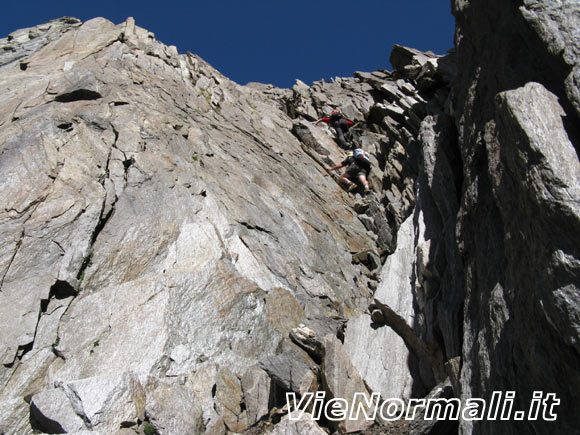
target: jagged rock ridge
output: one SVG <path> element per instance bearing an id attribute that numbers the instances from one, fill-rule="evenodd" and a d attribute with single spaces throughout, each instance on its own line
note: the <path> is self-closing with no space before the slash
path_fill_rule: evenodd
<path id="1" fill-rule="evenodd" d="M 378 283 L 377 268 L 394 246 L 394 232 L 413 202 L 412 179 L 404 149 L 414 134 L 386 123 L 374 133 L 362 128 L 355 130 L 357 140 L 376 155 L 375 189 L 380 200 L 388 194 L 399 202 L 352 200 L 323 169 L 345 155 L 324 130 L 288 116 L 303 110 L 297 100 L 306 98 L 308 109 L 321 114 L 330 107 L 301 86 L 289 91 L 256 84 L 244 87 L 234 84 L 193 54 L 180 55 L 129 20 L 117 26 L 101 18 L 82 23 L 64 18 L 17 34 L 40 40 L 32 47 L 20 36 L 4 41 L 15 53 L 2 67 L 6 98 L 1 117 L 3 151 L 2 168 L 7 175 L 1 195 L 8 200 L 3 215 L 2 303 L 3 427 L 15 433 L 34 429 L 71 432 L 89 430 L 107 433 L 149 422 L 161 433 L 241 431 L 256 423 L 275 406 L 283 406 L 283 390 L 302 392 L 319 389 L 321 362 L 332 363 L 289 336 L 301 324 L 319 346 L 325 336 L 342 336 L 346 319 L 364 312 Z M 360 79 L 345 79 L 312 88 L 360 122 L 376 104 L 372 86 Z M 391 147 L 387 129 L 401 141 Z"/>

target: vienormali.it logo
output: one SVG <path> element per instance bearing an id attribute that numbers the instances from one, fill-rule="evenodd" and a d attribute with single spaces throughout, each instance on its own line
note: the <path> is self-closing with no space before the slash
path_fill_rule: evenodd
<path id="1" fill-rule="evenodd" d="M 419 417 L 425 420 L 457 420 L 461 419 L 467 421 L 496 420 L 534 421 L 540 419 L 547 421 L 555 421 L 558 417 L 553 409 L 561 403 L 554 393 L 545 393 L 541 391 L 535 391 L 528 411 L 514 410 L 514 403 L 516 395 L 515 391 L 499 392 L 493 392 L 489 404 L 485 399 L 471 398 L 466 400 L 462 403 L 458 398 L 409 399 L 406 403 L 400 399 L 388 399 L 381 402 L 379 394 L 355 393 L 351 401 L 341 398 L 333 398 L 326 400 L 326 391 L 304 393 L 298 402 L 295 392 L 286 393 L 287 402 L 290 420 L 301 420 L 307 410 L 312 420 L 319 420 L 323 417 L 330 421 L 342 421 L 347 420 L 358 421 L 362 418 L 373 422 L 379 414 L 383 421 L 414 420 Z"/>

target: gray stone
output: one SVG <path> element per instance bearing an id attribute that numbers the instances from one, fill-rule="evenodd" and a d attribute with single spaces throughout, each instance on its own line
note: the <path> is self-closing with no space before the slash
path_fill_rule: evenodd
<path id="1" fill-rule="evenodd" d="M 418 251 L 419 280 L 425 289 L 423 301 L 425 317 L 424 323 L 425 327 L 424 336 L 432 342 L 435 334 L 442 333 L 446 356 L 460 355 L 462 345 L 459 333 L 461 326 L 456 314 L 462 308 L 465 288 L 463 263 L 456 239 L 456 220 L 459 209 L 458 196 L 458 187 L 461 176 L 459 169 L 460 157 L 456 148 L 455 129 L 450 118 L 443 114 L 426 117 L 421 125 L 420 138 L 423 145 L 421 152 L 421 169 L 417 184 L 417 201 L 422 210 L 424 220 L 429 228 L 428 234 L 429 243 Z M 439 332 L 433 331 L 434 324 L 439 328 Z"/>
<path id="2" fill-rule="evenodd" d="M 218 369 L 216 365 L 212 364 L 208 364 L 188 377 L 185 385 L 194 395 L 196 400 L 203 412 L 203 422 L 207 431 L 209 427 L 219 428 L 223 427 L 225 432 L 223 420 L 216 412 L 214 404 L 214 400 Z"/>
<path id="3" fill-rule="evenodd" d="M 381 85 L 379 89 L 389 98 L 389 101 L 393 102 L 398 100 L 402 98 L 404 96 L 403 95 L 399 89 L 394 85 L 396 84 L 389 83 L 385 83 Z"/>
<path id="4" fill-rule="evenodd" d="M 360 375 L 371 392 L 380 394 L 383 400 L 392 398 L 407 399 L 413 396 L 414 381 L 410 366 L 410 353 L 404 341 L 394 330 L 387 326 L 374 329 L 370 327 L 372 322 L 370 316 L 365 314 L 357 318 L 349 320 L 345 333 L 344 348 L 357 371 Z"/>
<path id="5" fill-rule="evenodd" d="M 447 418 L 443 418 L 443 414 L 438 414 L 435 408 L 434 404 L 432 408 L 428 406 L 419 408 L 418 412 L 414 413 L 414 417 L 409 423 L 409 435 L 434 435 L 438 434 L 445 435 L 449 435 L 456 434 L 458 429 L 458 421 Z M 449 412 L 448 416 L 452 415 L 454 411 L 461 415 L 459 411 L 462 404 L 455 396 L 448 378 L 445 381 L 435 386 L 425 398 L 427 404 L 429 400 L 438 401 L 444 406 L 449 406 L 449 409 L 454 405 L 453 411 L 446 409 L 445 412 Z M 427 416 L 434 416 L 428 419 Z M 437 418 L 437 414 L 442 418 Z"/>
<path id="6" fill-rule="evenodd" d="M 567 433 L 576 430 L 571 416 L 580 412 L 574 391 L 580 383 L 577 371 L 570 369 L 580 363 L 575 342 L 577 308 L 572 295 L 578 293 L 578 215 L 575 203 L 577 175 L 569 175 L 578 163 L 578 121 L 577 86 L 570 86 L 577 62 L 577 16 L 574 2 L 550 1 L 526 1 L 516 4 L 492 0 L 484 4 L 473 1 L 454 1 L 452 8 L 456 17 L 458 74 L 453 86 L 455 123 L 462 164 L 460 205 L 454 230 L 465 270 L 465 297 L 456 313 L 463 319 L 460 381 L 462 398 L 475 397 L 489 398 L 493 391 L 518 390 L 519 408 L 526 409 L 534 390 L 553 391 L 561 401 L 558 421 L 527 423 L 506 422 L 501 428 L 488 421 L 460 423 L 460 433 L 510 434 L 523 430 L 541 433 Z M 543 66 L 551 65 L 548 73 Z M 523 40 L 527 48 L 521 51 Z"/>
<path id="7" fill-rule="evenodd" d="M 227 433 L 225 425 L 223 419 L 219 418 L 215 420 L 213 420 L 207 425 L 206 426 L 205 430 L 204 435 L 224 435 Z"/>
<path id="8" fill-rule="evenodd" d="M 295 84 L 292 88 L 293 94 L 291 98 L 294 114 L 302 115 L 311 120 L 317 120 L 317 113 L 315 109 L 312 104 L 311 97 L 311 92 L 308 86 L 303 82 L 297 79 Z"/>
<path id="9" fill-rule="evenodd" d="M 248 423 L 251 427 L 269 412 L 271 400 L 270 394 L 271 388 L 270 378 L 266 372 L 258 367 L 254 366 L 247 370 L 241 380 L 241 385 L 243 390 L 244 400 L 247 412 Z"/>
<path id="10" fill-rule="evenodd" d="M 401 91 L 410 96 L 414 96 L 417 91 L 416 90 L 414 86 L 409 83 L 404 81 L 405 80 L 399 80 L 398 82 L 397 80 L 397 85 Z"/>
<path id="11" fill-rule="evenodd" d="M 269 435 L 325 435 L 327 434 L 317 423 L 312 415 L 304 411 L 300 419 L 294 420 L 290 420 L 288 416 L 284 417 L 274 428 L 271 432 L 268 432 Z"/>
<path id="12" fill-rule="evenodd" d="M 561 58 L 571 69 L 565 80 L 565 85 L 567 97 L 572 103 L 577 115 L 580 115 L 580 92 L 578 88 L 578 78 L 580 74 L 580 33 L 579 29 L 580 21 L 577 12 L 577 6 L 574 2 L 556 1 L 541 2 L 537 0 L 525 0 L 519 11 L 542 42 L 547 50 L 551 55 Z"/>
<path id="13" fill-rule="evenodd" d="M 62 433 L 79 431 L 86 428 L 92 429 L 90 422 L 80 409 L 75 409 L 69 397 L 64 389 L 52 389 L 40 393 L 32 398 L 30 411 L 32 417 L 44 431 L 51 433 Z"/>
<path id="14" fill-rule="evenodd" d="M 291 340 L 305 350 L 314 358 L 319 361 L 322 359 L 322 348 L 321 337 L 319 337 L 315 331 L 302 324 L 298 326 L 291 331 L 290 336 Z"/>
<path id="15" fill-rule="evenodd" d="M 162 289 L 176 288 L 161 274 L 171 265 L 183 271 L 220 257 L 224 250 L 206 247 L 191 253 L 192 263 L 183 256 L 197 222 L 177 230 L 178 214 L 200 210 L 195 197 L 208 194 L 206 184 L 191 178 L 189 170 L 177 170 L 177 177 L 161 175 L 188 160 L 192 166 L 190 147 L 198 146 L 210 155 L 216 139 L 208 145 L 202 132 L 193 131 L 187 139 L 176 133 L 168 143 L 153 145 L 163 124 L 127 120 L 136 113 L 117 101 L 133 101 L 116 87 L 113 77 L 124 85 L 131 82 L 116 66 L 100 77 L 106 82 L 109 101 L 94 103 L 85 100 L 41 107 L 46 113 L 28 115 L 26 122 L 37 125 L 44 137 L 30 134 L 13 142 L 3 141 L 3 167 L 27 177 L 30 188 L 24 196 L 14 191 L 22 180 L 15 176 L 3 186 L 3 194 L 12 201 L 3 222 L 12 219 L 4 228 L 11 234 L 4 239 L 7 255 L 2 257 L 3 307 L 9 307 L 8 298 L 16 298 L 21 304 L 12 307 L 5 326 L 4 362 L 19 366 L 18 376 L 11 376 L 10 395 L 27 394 L 31 384 L 42 385 L 42 371 L 55 356 L 50 352 L 51 346 L 66 358 L 51 367 L 52 379 L 69 382 L 81 377 L 115 374 L 132 366 L 144 378 L 152 371 L 156 371 L 171 333 L 159 326 L 164 324 L 177 333 L 175 342 L 168 347 L 169 374 L 183 375 L 199 368 L 208 357 L 204 349 L 232 352 L 230 361 L 240 363 L 240 370 L 255 362 L 269 340 L 248 322 L 241 321 L 236 308 L 235 322 L 239 327 L 236 340 L 255 340 L 255 346 L 240 345 L 238 349 L 250 358 L 236 357 L 222 317 L 213 325 L 199 321 L 199 332 L 190 331 L 177 315 L 171 317 L 172 326 L 166 325 L 164 310 L 173 304 L 183 309 L 183 302 L 166 298 Z M 275 289 L 265 308 L 251 283 L 247 297 L 231 295 L 234 305 L 251 311 L 253 306 L 267 325 L 276 324 L 272 333 L 268 325 L 262 332 L 279 337 L 270 342 L 275 350 L 281 336 L 287 335 L 300 319 L 301 308 L 293 296 L 285 297 L 284 311 L 276 312 L 275 305 L 287 293 Z M 226 255 L 226 265 L 235 262 L 231 277 L 238 276 L 237 268 L 272 289 L 283 284 L 269 272 L 260 277 L 264 269 L 236 234 L 229 244 L 232 252 Z M 102 24 L 103 37 L 95 38 L 97 45 L 80 45 L 65 68 L 67 75 L 92 69 L 91 49 L 102 50 L 101 42 L 119 35 L 119 30 L 99 20 L 81 26 L 84 30 L 76 36 L 82 42 L 88 31 Z M 167 193 L 176 186 L 180 199 L 171 213 L 159 212 L 154 232 L 147 222 L 151 218 L 143 216 L 142 226 L 122 223 L 134 220 L 133 205 L 144 210 L 144 204 L 166 203 Z M 125 234 L 156 234 L 161 236 L 153 243 L 138 237 L 128 244 L 126 254 L 113 253 L 125 243 L 114 239 L 117 225 L 123 225 Z M 35 54 L 38 67 L 44 62 L 57 83 L 63 68 L 50 69 L 51 56 L 57 58 L 62 47 L 49 45 L 44 52 Z M 214 331 L 215 344 L 198 341 L 198 349 L 189 350 L 177 336 L 194 337 L 202 332 Z M 217 308 L 208 300 L 182 315 L 197 322 L 200 318 L 197 307 L 206 307 L 208 316 L 213 319 Z M 158 275 L 161 280 L 146 290 L 135 280 L 141 273 Z M 117 62 L 128 50 L 122 44 L 114 43 L 107 48 L 109 58 Z M 154 160 L 142 155 L 147 140 L 149 148 L 159 146 L 168 150 L 162 159 L 156 150 Z M 57 282 L 76 290 L 68 297 L 50 292 Z M 211 225 L 206 225 L 206 241 L 220 245 L 220 240 Z M 26 153 L 26 162 L 13 143 L 26 143 L 37 150 Z M 285 233 L 296 231 L 298 222 L 288 212 Z M 261 242 L 240 224 L 246 235 L 240 234 L 250 246 Z M 288 130 L 284 130 L 285 139 L 267 142 L 297 144 Z M 110 104 L 115 109 L 114 126 L 106 119 Z M 286 126 L 291 122 L 278 112 L 276 122 Z M 262 118 L 268 130 L 274 128 L 273 117 Z M 18 170 L 20 162 L 30 168 L 34 176 Z M 31 261 L 36 262 L 35 275 L 25 271 Z M 160 182 L 143 185 L 155 172 Z M 250 224 L 265 228 L 271 225 L 254 219 Z M 39 292 L 21 294 L 27 288 L 38 288 Z M 23 351 L 32 342 L 34 355 Z M 156 64 L 155 56 L 140 66 Z M 318 241 L 310 256 L 318 257 Z M 90 244 L 101 237 L 107 240 L 95 243 L 89 254 Z M 75 309 L 66 310 L 76 295 Z M 237 218 L 245 224 L 250 220 L 248 215 Z M 136 266 L 135 253 L 145 262 Z M 67 327 L 59 322 L 65 311 Z M 24 230 L 32 237 L 24 239 L 20 236 Z M 13 134 L 11 130 L 2 132 L 7 137 Z M 214 290 L 205 295 L 213 300 Z M 343 283 L 343 293 L 351 284 Z M 115 256 L 120 263 L 109 262 Z M 99 183 L 105 176 L 104 189 Z M 127 308 L 116 312 L 115 306 Z M 47 351 L 48 359 L 39 357 Z M 363 228 L 358 232 L 366 238 Z M 320 265 L 319 270 L 331 270 Z"/>
<path id="16" fill-rule="evenodd" d="M 285 340 L 276 355 L 266 357 L 259 362 L 259 366 L 268 373 L 272 380 L 285 390 L 300 393 L 311 390 L 313 379 L 316 380 L 316 376 L 311 377 L 318 372 L 318 365 L 310 358 L 308 354 L 289 340 Z"/>
<path id="17" fill-rule="evenodd" d="M 412 79 L 416 78 L 423 66 L 427 63 L 436 61 L 437 56 L 430 52 L 424 53 L 412 48 L 402 46 L 395 44 L 391 52 L 389 60 L 393 66 L 394 71 L 399 72 Z"/>
<path id="18" fill-rule="evenodd" d="M 384 116 L 390 116 L 395 120 L 399 122 L 404 122 L 405 118 L 405 111 L 404 109 L 393 104 L 384 104 L 378 103 L 373 107 Z"/>
<path id="19" fill-rule="evenodd" d="M 326 134 L 322 132 L 320 128 L 315 127 L 311 124 L 301 121 L 299 123 L 295 123 L 293 127 L 293 132 L 307 148 L 310 156 L 314 158 L 323 166 L 332 166 L 334 161 L 341 160 L 341 151 L 331 138 Z"/>
<path id="20" fill-rule="evenodd" d="M 368 414 L 372 414 L 364 403 L 371 403 L 371 399 L 364 382 L 356 368 L 350 360 L 347 352 L 340 341 L 335 336 L 326 336 L 323 341 L 324 351 L 324 356 L 322 368 L 322 380 L 324 388 L 330 399 L 335 398 L 344 399 L 351 406 L 361 406 L 366 409 Z M 364 418 L 364 413 L 362 412 L 358 415 L 358 419 L 352 418 L 347 418 L 337 423 L 338 429 L 342 432 L 349 433 L 366 429 L 374 423 Z M 358 397 L 354 395 L 358 393 Z"/>
<path id="21" fill-rule="evenodd" d="M 397 235 L 397 248 L 393 254 L 388 257 L 381 272 L 381 281 L 374 295 L 374 301 L 377 307 L 381 309 L 386 322 L 403 340 L 418 361 L 419 367 L 415 367 L 413 375 L 417 383 L 417 391 L 421 391 L 421 385 L 432 387 L 437 379 L 443 375 L 443 364 L 429 347 L 423 338 L 424 325 L 418 315 L 425 306 L 425 290 L 422 284 L 422 270 L 426 268 L 422 265 L 420 253 L 429 251 L 430 241 L 425 239 L 425 225 L 423 214 L 419 212 L 417 229 L 414 224 L 415 217 L 411 216 L 402 224 Z M 411 369 L 406 358 L 393 361 L 401 367 L 394 372 L 403 373 Z M 397 388 L 400 392 L 404 392 L 404 386 L 409 384 L 405 374 L 398 377 L 400 384 Z M 394 339 L 398 342 L 399 337 L 389 336 L 382 340 Z M 400 352 L 405 353 L 404 349 L 399 345 L 396 349 Z M 388 340 L 382 347 L 389 348 Z"/>
<path id="22" fill-rule="evenodd" d="M 377 254 L 374 250 L 366 250 L 353 254 L 353 262 L 356 264 L 363 264 L 368 267 L 369 271 L 373 271 L 379 268 L 381 264 L 380 260 Z"/>
<path id="23" fill-rule="evenodd" d="M 397 249 L 387 260 L 381 272 L 381 283 L 377 291 L 374 296 L 376 303 L 390 306 L 392 310 L 396 311 L 406 322 L 411 328 L 414 322 L 415 313 L 413 305 L 413 295 L 416 284 L 413 280 L 413 268 L 415 256 L 415 239 L 413 218 L 409 217 L 401 226 L 398 233 L 397 242 Z"/>
<path id="24" fill-rule="evenodd" d="M 145 396 L 121 382 L 116 387 L 109 385 L 129 372 L 140 385 L 156 386 L 178 379 L 194 395 L 207 430 L 219 433 L 245 419 L 242 415 L 218 415 L 212 392 L 226 366 L 237 379 L 262 359 L 283 355 L 276 371 L 298 370 L 303 376 L 291 384 L 300 393 L 318 388 L 317 364 L 322 358 L 320 343 L 325 334 L 341 335 L 347 318 L 359 316 L 368 306 L 371 289 L 368 266 L 380 264 L 379 257 L 352 265 L 352 254 L 372 250 L 380 253 L 391 233 L 379 206 L 372 215 L 378 235 L 366 231 L 352 207 L 352 201 L 324 168 L 345 158 L 332 139 L 332 131 L 309 122 L 337 107 L 355 121 L 366 121 L 376 98 L 375 86 L 392 83 L 390 73 L 378 71 L 365 78 L 339 78 L 284 90 L 268 85 L 237 86 L 193 53 L 180 55 L 175 47 L 166 47 L 131 18 L 118 26 L 100 17 L 86 22 L 66 18 L 15 33 L 8 39 L 0 71 L 5 90 L 0 108 L 1 196 L 7 201 L 0 215 L 0 286 L 0 323 L 5 335 L 0 347 L 2 392 L 0 424 L 14 426 L 20 434 L 32 430 L 23 400 L 62 385 L 76 388 L 93 427 L 145 419 Z M 353 142 L 370 150 L 377 168 L 390 140 L 382 125 L 372 134 L 359 125 L 352 134 Z M 310 357 L 295 346 L 291 357 L 279 351 L 292 330 L 302 323 L 315 334 L 294 339 L 310 352 Z M 95 387 L 103 378 L 106 391 L 130 398 L 133 407 L 105 406 Z M 157 401 L 160 419 L 186 425 L 192 422 Z M 382 169 L 372 174 L 373 186 L 381 185 Z M 391 124 L 393 137 L 402 144 L 398 125 Z M 392 152 L 403 159 L 397 144 Z M 384 197 L 377 186 L 377 202 Z M 397 181 L 397 193 L 406 191 Z M 392 173 L 391 182 L 403 175 Z"/>
<path id="25" fill-rule="evenodd" d="M 62 34 L 81 24 L 78 19 L 69 17 L 65 17 L 34 27 L 25 29 L 21 29 L 11 33 L 7 38 L 0 39 L 0 46 L 1 50 L 0 61 L 0 67 L 10 64 L 12 62 L 22 59 L 62 36 Z M 25 60 L 27 67 L 29 62 Z"/>
<path id="26" fill-rule="evenodd" d="M 3 433 L 7 435 L 25 433 L 31 429 L 30 427 L 31 405 L 25 401 L 20 397 L 9 399 L 4 396 L 0 402 L 0 414 L 1 418 L 0 425 L 0 433 Z"/>
<path id="27" fill-rule="evenodd" d="M 31 413 L 43 429 L 49 431 L 58 431 L 59 426 L 67 432 L 89 429 L 109 433 L 120 427 L 122 423 L 132 422 L 136 424 L 139 418 L 143 418 L 145 395 L 143 388 L 135 377 L 128 373 L 119 375 L 88 378 L 69 383 L 61 384 L 56 388 L 43 391 L 33 396 L 31 402 Z"/>
<path id="28" fill-rule="evenodd" d="M 215 391 L 215 408 L 217 412 L 222 418 L 229 431 L 235 432 L 242 431 L 248 428 L 248 419 L 246 410 L 242 410 L 243 396 L 242 390 L 239 379 L 227 368 L 222 368 L 217 375 Z"/>
<path id="29" fill-rule="evenodd" d="M 184 386 L 176 385 L 160 384 L 147 394 L 146 413 L 149 420 L 160 435 L 165 434 L 187 433 L 188 434 L 202 434 L 204 428 L 201 408 L 194 395 Z"/>

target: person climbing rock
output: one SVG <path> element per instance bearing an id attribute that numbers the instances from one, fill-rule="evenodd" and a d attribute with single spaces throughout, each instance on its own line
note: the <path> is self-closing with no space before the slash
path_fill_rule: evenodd
<path id="1" fill-rule="evenodd" d="M 321 122 L 325 122 L 326 123 L 332 125 L 336 132 L 336 140 L 339 146 L 344 149 L 349 149 L 353 148 L 351 147 L 346 140 L 345 136 L 348 131 L 354 124 L 353 122 L 343 117 L 339 110 L 334 110 L 329 117 L 325 117 L 321 118 L 314 123 L 314 126 Z"/>
<path id="2" fill-rule="evenodd" d="M 369 194 L 370 190 L 368 182 L 368 178 L 371 169 L 371 165 L 368 153 L 361 149 L 355 149 L 354 151 L 348 153 L 346 159 L 336 166 L 326 168 L 328 172 L 345 167 L 348 169 L 340 176 L 338 181 L 346 187 L 347 191 L 352 192 L 357 186 L 357 180 L 364 188 L 364 192 Z"/>

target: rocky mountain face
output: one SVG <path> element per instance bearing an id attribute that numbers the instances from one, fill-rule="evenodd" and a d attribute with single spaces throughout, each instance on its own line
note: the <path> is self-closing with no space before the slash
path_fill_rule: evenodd
<path id="1" fill-rule="evenodd" d="M 497 434 L 577 433 L 580 350 L 580 173 L 579 150 L 580 13 L 573 1 L 454 1 L 457 49 L 443 57 L 395 45 L 391 54 L 392 72 L 383 70 L 283 89 L 254 82 L 240 87 L 192 53 L 180 54 L 129 19 L 118 26 L 100 17 L 85 23 L 67 17 L 13 33 L 0 42 L 0 169 L 1 173 L 0 306 L 0 433 L 204 434 L 322 434 L 326 433 Z M 298 421 L 289 418 L 286 394 L 325 393 L 325 399 L 370 400 L 373 395 L 405 402 L 426 397 L 491 399 L 494 391 L 515 391 L 514 410 L 529 410 L 534 391 L 557 394 L 557 421 L 467 421 L 359 419 L 312 419 L 317 407 L 310 406 Z M 326 168 L 343 160 L 346 152 L 335 143 L 331 129 L 312 122 L 335 108 L 355 122 L 349 141 L 372 154 L 371 194 L 345 192 Z"/>
<path id="2" fill-rule="evenodd" d="M 507 433 L 576 433 L 579 407 L 576 398 L 580 377 L 578 370 L 580 334 L 580 250 L 580 167 L 579 163 L 580 65 L 580 16 L 577 2 L 525 0 L 521 2 L 454 2 L 458 63 L 462 65 L 454 89 L 456 97 L 455 117 L 463 166 L 463 193 L 457 220 L 458 245 L 462 253 L 466 283 L 461 380 L 462 394 L 475 397 L 488 395 L 493 390 L 517 390 L 519 408 L 526 409 L 535 390 L 554 392 L 561 399 L 557 423 L 516 424 L 502 429 Z M 494 432 L 493 422 L 482 422 L 473 429 L 477 434 Z"/>

